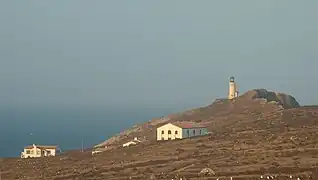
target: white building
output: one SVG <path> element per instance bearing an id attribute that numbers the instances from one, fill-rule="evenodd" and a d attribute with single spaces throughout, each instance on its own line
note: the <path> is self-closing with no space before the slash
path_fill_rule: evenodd
<path id="1" fill-rule="evenodd" d="M 202 136 L 207 134 L 208 132 L 206 126 L 205 126 L 191 122 L 177 122 L 175 123 L 169 123 L 157 128 L 157 141 L 164 140 L 182 139 L 197 136 Z"/>
<path id="2" fill-rule="evenodd" d="M 107 145 L 103 146 L 97 146 L 93 147 L 92 151 L 92 155 L 100 153 L 108 150 L 113 149 L 113 148 Z"/>
<path id="3" fill-rule="evenodd" d="M 94 148 L 92 151 L 92 155 L 99 153 L 100 153 L 106 150 L 106 148 Z"/>
<path id="4" fill-rule="evenodd" d="M 25 147 L 23 152 L 21 152 L 21 158 L 41 157 L 52 156 L 56 156 L 57 146 L 49 146 L 37 145 L 33 144 L 33 145 Z"/>
<path id="5" fill-rule="evenodd" d="M 230 76 L 229 89 L 228 99 L 233 99 L 237 97 L 238 97 L 238 89 L 237 85 L 235 81 L 235 78 L 232 76 L 231 78 Z"/>
<path id="6" fill-rule="evenodd" d="M 137 137 L 135 137 L 134 140 L 128 142 L 123 144 L 123 147 L 127 147 L 131 145 L 136 145 L 136 144 L 141 142 L 140 139 L 139 141 Z"/>

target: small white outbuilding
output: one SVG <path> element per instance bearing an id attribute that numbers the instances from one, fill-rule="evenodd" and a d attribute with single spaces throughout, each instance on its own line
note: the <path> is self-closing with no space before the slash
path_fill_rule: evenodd
<path id="1" fill-rule="evenodd" d="M 141 142 L 140 139 L 139 141 L 137 137 L 135 137 L 134 140 L 128 142 L 123 144 L 123 147 L 127 147 L 131 145 L 136 145 L 136 144 Z"/>
<path id="2" fill-rule="evenodd" d="M 207 134 L 208 133 L 207 128 L 206 126 L 199 124 L 191 122 L 177 122 L 173 123 L 169 123 L 164 125 L 157 128 L 157 141 L 166 140 L 182 139 L 187 138 L 198 136 L 202 136 Z"/>

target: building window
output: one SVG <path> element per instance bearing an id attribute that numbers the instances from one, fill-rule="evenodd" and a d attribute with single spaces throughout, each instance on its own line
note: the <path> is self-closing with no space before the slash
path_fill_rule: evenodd
<path id="1" fill-rule="evenodd" d="M 37 150 L 37 155 L 40 155 L 41 153 L 41 151 L 39 150 Z"/>
<path id="2" fill-rule="evenodd" d="M 26 154 L 30 154 L 30 150 L 26 150 Z"/>
<path id="3" fill-rule="evenodd" d="M 162 129 L 161 134 L 164 134 L 164 131 Z"/>
<path id="4" fill-rule="evenodd" d="M 178 133 L 178 131 L 175 131 L 176 136 Z"/>
<path id="5" fill-rule="evenodd" d="M 189 138 L 189 130 L 187 130 L 187 134 Z"/>
<path id="6" fill-rule="evenodd" d="M 164 140 L 164 137 L 162 137 L 161 140 Z"/>
<path id="7" fill-rule="evenodd" d="M 29 151 L 31 152 L 29 153 L 34 154 L 34 151 L 32 150 Z"/>
<path id="8" fill-rule="evenodd" d="M 200 131 L 200 135 L 202 135 L 201 129 Z"/>
<path id="9" fill-rule="evenodd" d="M 168 130 L 168 134 L 171 134 L 171 130 Z"/>
<path id="10" fill-rule="evenodd" d="M 193 135 L 195 135 L 195 130 L 193 130 Z"/>

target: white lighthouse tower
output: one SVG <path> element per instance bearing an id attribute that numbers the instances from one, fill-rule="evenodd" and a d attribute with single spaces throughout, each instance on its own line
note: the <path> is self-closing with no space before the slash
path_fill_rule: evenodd
<path id="1" fill-rule="evenodd" d="M 238 95 L 237 86 L 235 82 L 235 78 L 232 76 L 231 78 L 230 76 L 229 89 L 228 99 L 233 99 L 237 97 L 238 97 Z"/>

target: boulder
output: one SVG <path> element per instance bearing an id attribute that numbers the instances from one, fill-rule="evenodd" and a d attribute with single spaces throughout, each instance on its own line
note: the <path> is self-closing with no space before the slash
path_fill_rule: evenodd
<path id="1" fill-rule="evenodd" d="M 265 89 L 254 89 L 243 94 L 242 97 L 245 97 L 251 100 L 260 99 L 265 99 L 267 102 L 272 103 L 276 103 L 283 106 L 286 109 L 293 108 L 297 108 L 301 106 L 299 104 L 293 96 L 282 93 L 279 93 L 268 91 Z"/>

